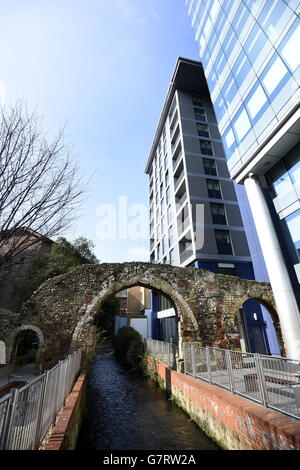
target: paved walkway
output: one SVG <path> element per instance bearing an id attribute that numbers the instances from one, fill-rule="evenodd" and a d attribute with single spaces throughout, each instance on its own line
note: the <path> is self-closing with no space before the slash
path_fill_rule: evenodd
<path id="1" fill-rule="evenodd" d="M 32 364 L 28 364 L 25 366 L 11 373 L 10 375 L 3 377 L 0 378 L 0 388 L 10 382 L 17 381 L 22 381 L 29 382 L 34 379 L 35 379 L 37 375 L 35 372 L 35 365 L 34 363 Z"/>

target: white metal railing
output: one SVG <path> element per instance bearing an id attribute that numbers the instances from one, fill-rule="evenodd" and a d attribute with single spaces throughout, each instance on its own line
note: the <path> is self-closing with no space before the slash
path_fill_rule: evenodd
<path id="1" fill-rule="evenodd" d="M 262 355 L 255 353 L 242 352 L 210 347 L 200 347 L 186 342 L 183 346 L 185 373 L 194 377 L 222 387 L 234 393 L 253 400 L 263 405 L 294 417 L 300 419 L 300 362 L 282 357 Z"/>
<path id="2" fill-rule="evenodd" d="M 0 450 L 33 450 L 38 448 L 63 405 L 68 394 L 71 390 L 80 368 L 81 356 L 81 350 L 76 350 L 65 359 L 57 364 L 51 369 L 42 374 L 32 381 L 19 389 L 14 389 L 0 400 Z"/>
<path id="3" fill-rule="evenodd" d="M 177 348 L 176 344 L 161 341 L 150 338 L 146 338 L 145 343 L 146 349 L 149 354 L 167 365 L 171 368 L 176 368 L 176 360 Z"/>

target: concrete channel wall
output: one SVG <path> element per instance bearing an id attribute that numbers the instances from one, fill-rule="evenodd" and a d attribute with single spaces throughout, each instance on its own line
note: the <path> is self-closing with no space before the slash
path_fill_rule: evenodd
<path id="1" fill-rule="evenodd" d="M 84 413 L 86 396 L 86 380 L 87 372 L 82 370 L 71 392 L 67 398 L 65 405 L 58 416 L 54 427 L 49 436 L 41 446 L 41 450 L 74 450 L 76 446 L 78 436 Z"/>
<path id="2" fill-rule="evenodd" d="M 223 449 L 232 450 L 300 450 L 300 421 L 289 418 L 265 408 L 248 400 L 233 394 L 221 388 L 170 369 L 164 364 L 148 356 L 147 361 L 149 375 L 158 382 L 161 387 L 167 390 L 176 403 L 192 418 L 199 427 Z"/>

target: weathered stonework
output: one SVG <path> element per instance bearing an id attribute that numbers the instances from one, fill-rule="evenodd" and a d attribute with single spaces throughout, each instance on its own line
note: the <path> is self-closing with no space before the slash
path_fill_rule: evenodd
<path id="1" fill-rule="evenodd" d="M 272 291 L 269 283 L 245 280 L 237 277 L 218 274 L 192 267 L 183 268 L 167 265 L 137 262 L 130 263 L 107 263 L 96 265 L 83 265 L 66 274 L 48 280 L 35 292 L 30 300 L 25 304 L 16 324 L 16 317 L 11 325 L 7 322 L 1 322 L 0 331 L 0 340 L 5 340 L 19 325 L 32 325 L 40 329 L 44 337 L 44 341 L 40 346 L 39 356 L 41 363 L 45 366 L 65 357 L 69 350 L 75 347 L 82 347 L 86 357 L 93 353 L 95 344 L 95 317 L 102 302 L 114 293 L 132 286 L 139 285 L 161 292 L 173 301 L 179 321 L 179 350 L 182 351 L 182 343 L 188 341 L 198 341 L 204 346 L 214 346 L 233 349 L 240 349 L 239 333 L 236 316 L 243 302 L 249 299 L 258 300 L 268 309 L 273 319 L 275 327 L 280 332 L 279 323 Z M 283 342 L 279 336 L 280 345 Z"/>

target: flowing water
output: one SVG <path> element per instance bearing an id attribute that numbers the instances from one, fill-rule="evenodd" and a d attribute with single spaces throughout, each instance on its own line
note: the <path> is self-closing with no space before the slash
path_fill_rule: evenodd
<path id="1" fill-rule="evenodd" d="M 135 375 L 129 372 L 111 356 L 97 360 L 89 374 L 87 385 L 87 412 L 78 439 L 77 450 L 219 450 L 215 443 L 208 438 L 189 418 L 184 412 L 168 399 L 166 393 L 158 387 L 154 381 L 141 375 Z"/>

